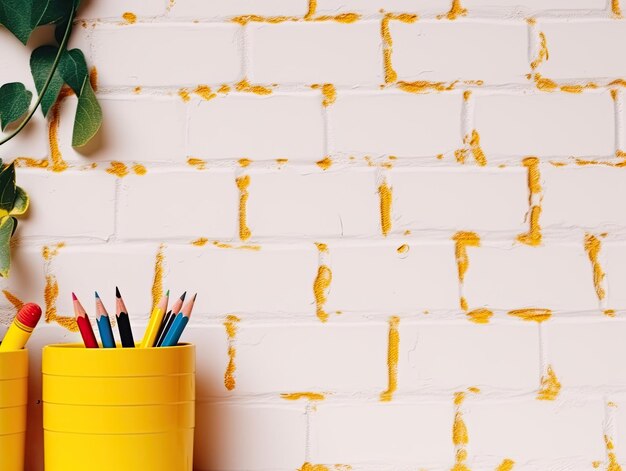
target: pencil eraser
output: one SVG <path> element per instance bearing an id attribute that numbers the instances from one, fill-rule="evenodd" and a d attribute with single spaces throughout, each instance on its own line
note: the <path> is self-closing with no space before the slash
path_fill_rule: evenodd
<path id="1" fill-rule="evenodd" d="M 36 326 L 41 316 L 42 312 L 41 308 L 37 304 L 31 303 L 26 303 L 18 312 L 16 318 L 20 323 L 28 327 L 33 328 Z"/>

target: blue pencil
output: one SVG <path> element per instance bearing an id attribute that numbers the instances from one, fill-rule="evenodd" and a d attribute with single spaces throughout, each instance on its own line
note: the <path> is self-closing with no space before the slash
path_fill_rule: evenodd
<path id="1" fill-rule="evenodd" d="M 114 348 L 116 347 L 110 322 L 108 314 L 97 292 L 95 292 L 96 304 L 96 314 L 97 324 L 101 339 L 103 348 Z"/>
<path id="2" fill-rule="evenodd" d="M 180 338 L 189 320 L 197 294 L 193 298 L 186 303 L 181 312 L 177 314 L 162 343 L 161 346 L 165 347 L 177 345 Z"/>

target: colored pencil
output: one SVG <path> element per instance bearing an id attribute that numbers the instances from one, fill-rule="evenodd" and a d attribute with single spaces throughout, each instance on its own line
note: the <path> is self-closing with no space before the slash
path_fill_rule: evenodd
<path id="1" fill-rule="evenodd" d="M 160 346 L 166 334 L 168 329 L 176 315 L 180 312 L 186 295 L 186 290 L 174 303 L 171 310 L 166 314 L 161 323 L 161 325 L 157 334 L 156 339 L 154 346 Z"/>
<path id="2" fill-rule="evenodd" d="M 169 295 L 169 289 L 159 303 L 153 310 L 141 343 L 140 348 L 150 348 L 155 345 L 156 335 L 160 325 L 167 310 Z"/>
<path id="3" fill-rule="evenodd" d="M 127 310 L 118 288 L 116 286 L 116 314 L 118 327 L 122 346 L 126 348 L 134 348 L 135 344 Z"/>
<path id="4" fill-rule="evenodd" d="M 86 348 L 98 348 L 98 344 L 92 328 L 88 317 L 83 307 L 78 299 L 74 293 L 72 293 L 73 303 L 74 310 L 77 323 Z"/>
<path id="5" fill-rule="evenodd" d="M 177 315 L 162 344 L 163 347 L 172 346 L 176 346 L 189 320 L 195 301 L 197 293 L 191 300 L 187 302 L 180 313 Z"/>
<path id="6" fill-rule="evenodd" d="M 103 348 L 115 348 L 116 346 L 108 314 L 97 292 L 95 292 L 96 316 L 97 324 L 101 339 Z"/>

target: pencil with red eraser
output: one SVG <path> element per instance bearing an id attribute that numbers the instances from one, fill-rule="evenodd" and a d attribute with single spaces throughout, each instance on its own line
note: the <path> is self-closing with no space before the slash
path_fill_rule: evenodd
<path id="1" fill-rule="evenodd" d="M 31 303 L 27 303 L 20 308 L 0 345 L 0 350 L 20 350 L 24 347 L 41 316 L 42 310 L 37 304 Z"/>
<path id="2" fill-rule="evenodd" d="M 86 348 L 98 348 L 98 344 L 86 312 L 78 299 L 74 293 L 72 293 L 74 311 L 77 323 Z"/>

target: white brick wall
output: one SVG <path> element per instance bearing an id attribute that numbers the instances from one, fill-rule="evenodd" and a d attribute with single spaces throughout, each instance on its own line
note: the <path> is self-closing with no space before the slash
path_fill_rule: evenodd
<path id="1" fill-rule="evenodd" d="M 114 285 L 122 289 L 138 338 L 145 325 L 154 292 L 169 288 L 175 295 L 184 289 L 200 293 L 185 339 L 197 344 L 197 422 L 194 468 L 198 471 L 245 471 L 587 470 L 626 467 L 626 377 L 623 367 L 626 305 L 625 126 L 624 101 L 626 0 L 144 0 L 84 1 L 70 45 L 83 48 L 95 78 L 105 120 L 100 134 L 83 150 L 70 147 L 76 98 L 68 95 L 45 120 L 39 111 L 24 133 L 0 149 L 4 161 L 19 159 L 18 181 L 33 197 L 29 215 L 19 221 L 11 278 L 0 283 L 0 334 L 16 311 L 11 296 L 45 305 L 49 322 L 38 328 L 32 342 L 28 471 L 42 471 L 39 348 L 50 342 L 78 340 L 61 325 L 71 312 L 70 292 L 75 290 L 91 313 L 90 293 L 97 288 L 111 310 Z M 33 89 L 28 64 L 31 49 L 46 42 L 52 32 L 41 30 L 25 48 L 0 27 L 0 82 L 23 81 Z"/>

